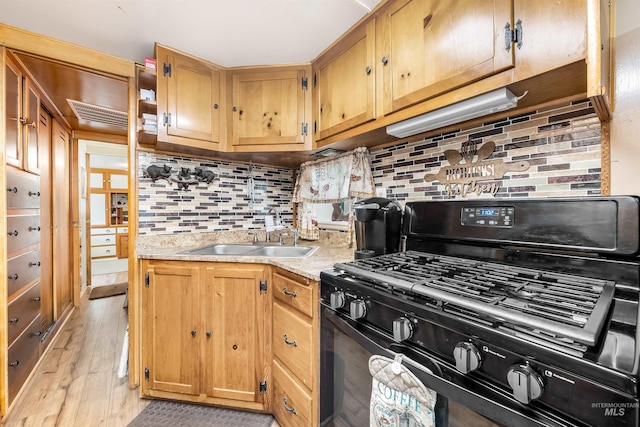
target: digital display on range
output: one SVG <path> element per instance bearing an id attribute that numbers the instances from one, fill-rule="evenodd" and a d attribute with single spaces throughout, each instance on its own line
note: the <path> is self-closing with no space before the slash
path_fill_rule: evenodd
<path id="1" fill-rule="evenodd" d="M 466 226 L 493 227 L 508 228 L 513 227 L 515 218 L 515 208 L 512 206 L 505 206 L 493 207 L 483 206 L 481 207 L 464 207 L 461 212 L 461 225 Z"/>
<path id="2" fill-rule="evenodd" d="M 499 210 L 495 208 L 478 208 L 476 212 L 477 215 L 483 217 L 487 217 L 498 216 L 499 214 Z"/>

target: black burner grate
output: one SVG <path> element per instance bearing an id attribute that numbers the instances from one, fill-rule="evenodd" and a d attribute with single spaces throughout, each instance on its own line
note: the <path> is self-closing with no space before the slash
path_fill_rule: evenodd
<path id="1" fill-rule="evenodd" d="M 335 265 L 352 275 L 401 289 L 405 292 L 428 297 L 502 323 L 517 325 L 520 334 L 523 327 L 544 339 L 552 338 L 562 343 L 572 341 L 593 346 L 601 329 L 613 297 L 615 282 L 597 279 L 450 256 L 437 255 L 414 251 L 393 254 Z"/>

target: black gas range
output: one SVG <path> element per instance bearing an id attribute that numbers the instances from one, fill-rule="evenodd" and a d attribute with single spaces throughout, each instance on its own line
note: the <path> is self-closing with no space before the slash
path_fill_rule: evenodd
<path id="1" fill-rule="evenodd" d="M 416 365 L 423 364 L 438 375 L 424 378 L 436 391 L 494 423 L 486 425 L 593 426 L 639 426 L 638 373 L 638 307 L 640 287 L 640 200 L 635 197 L 594 197 L 586 198 L 407 202 L 403 219 L 404 246 L 401 252 L 339 264 L 320 275 L 324 324 L 332 324 L 322 332 L 341 330 L 366 346 L 375 341 L 380 351 L 408 355 Z M 449 405 L 448 417 L 441 417 L 440 425 L 455 425 L 455 406 Z M 337 356 L 320 360 L 325 369 Z M 438 388 L 441 380 L 452 387 Z"/>

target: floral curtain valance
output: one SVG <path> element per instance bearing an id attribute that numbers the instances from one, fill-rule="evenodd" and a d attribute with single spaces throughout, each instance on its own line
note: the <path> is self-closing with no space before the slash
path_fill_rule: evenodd
<path id="1" fill-rule="evenodd" d="M 361 198 L 375 196 L 375 190 L 367 148 L 361 147 L 352 151 L 330 159 L 307 162 L 301 165 L 293 196 L 293 202 L 297 203 L 304 202 L 311 202 L 322 203 L 337 202 L 349 198 Z"/>

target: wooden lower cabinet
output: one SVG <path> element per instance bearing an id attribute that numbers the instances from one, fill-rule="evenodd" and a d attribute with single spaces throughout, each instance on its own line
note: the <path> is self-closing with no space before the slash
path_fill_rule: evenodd
<path id="1" fill-rule="evenodd" d="M 273 293 L 274 297 L 273 310 L 273 381 L 274 385 L 273 414 L 282 426 L 296 426 L 303 427 L 319 425 L 319 319 L 318 315 L 319 291 L 317 282 L 277 267 L 273 274 Z"/>
<path id="2" fill-rule="evenodd" d="M 271 346 L 271 302 L 269 293 L 261 289 L 261 282 L 268 281 L 269 268 L 260 264 L 246 264 L 144 260 L 142 266 L 144 277 L 142 296 L 143 324 L 142 354 L 144 374 L 141 393 L 145 396 L 199 402 L 262 411 L 270 411 L 270 394 L 263 389 L 270 384 Z"/>

